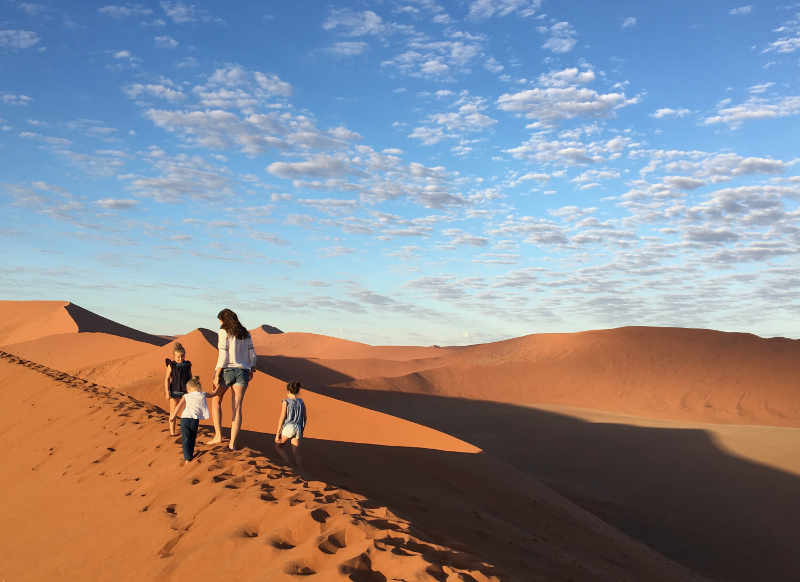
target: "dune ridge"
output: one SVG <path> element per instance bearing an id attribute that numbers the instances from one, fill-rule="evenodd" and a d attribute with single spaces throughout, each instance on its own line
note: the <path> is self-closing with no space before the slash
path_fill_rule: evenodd
<path id="1" fill-rule="evenodd" d="M 800 427 L 800 394 L 796 379 L 800 377 L 800 341 L 783 338 L 764 339 L 754 335 L 693 329 L 629 327 L 568 334 L 538 334 L 494 343 L 471 346 L 425 363 L 425 367 L 402 376 L 382 375 L 339 382 L 337 386 L 355 389 L 415 393 L 503 402 L 524 405 L 561 405 L 662 419 Z M 324 362 L 315 361 L 315 365 L 324 367 Z"/>
<path id="2" fill-rule="evenodd" d="M 22 343 L 57 334 L 100 333 L 157 346 L 165 345 L 169 340 L 165 338 L 140 331 L 118 323 L 87 310 L 70 302 L 60 301 L 0 301 L 0 346 Z"/>
<path id="3" fill-rule="evenodd" d="M 16 467 L 0 476 L 2 487 L 23 505 L 2 504 L 0 526 L 5 542 L 0 549 L 0 575 L 11 580 L 38 580 L 67 573 L 73 579 L 116 580 L 130 575 L 132 563 L 137 563 L 137 578 L 153 580 L 210 580 L 233 576 L 238 580 L 296 580 L 298 576 L 314 575 L 321 580 L 374 580 L 403 579 L 420 581 L 467 580 L 494 582 L 517 580 L 464 549 L 442 546 L 428 534 L 370 499 L 318 481 L 312 481 L 270 462 L 253 451 L 202 450 L 192 467 L 179 467 L 179 448 L 152 422 L 160 410 L 115 391 L 2 352 L 0 368 L 14 367 L 14 371 L 3 370 L 2 377 L 24 375 L 31 389 L 25 393 L 2 386 L 3 422 L 9 428 L 0 435 L 0 458 Z M 39 536 L 44 527 L 56 554 L 41 560 L 42 543 L 32 552 L 27 545 L 31 535 Z M 5 411 L 20 408 L 27 413 L 15 419 Z M 25 511 L 26 502 L 40 506 L 32 516 Z M 91 547 L 95 560 L 85 558 L 85 547 Z M 72 433 L 63 431 L 64 424 L 78 428 Z M 31 490 L 41 492 L 31 501 Z M 236 551 L 235 560 L 223 559 Z"/>

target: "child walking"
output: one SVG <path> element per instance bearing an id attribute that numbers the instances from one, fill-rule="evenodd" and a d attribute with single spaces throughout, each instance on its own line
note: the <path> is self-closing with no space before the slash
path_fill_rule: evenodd
<path id="1" fill-rule="evenodd" d="M 187 391 L 180 400 L 170 415 L 170 421 L 174 422 L 179 413 L 181 418 L 180 426 L 185 464 L 189 464 L 193 458 L 195 445 L 199 427 L 199 419 L 209 419 L 209 410 L 207 404 L 207 399 L 216 395 L 217 390 L 211 393 L 204 393 L 198 376 L 194 376 L 186 383 Z"/>
<path id="2" fill-rule="evenodd" d="M 170 418 L 172 419 L 172 414 L 181 398 L 187 393 L 187 383 L 192 378 L 191 363 L 185 359 L 186 353 L 182 345 L 177 341 L 173 347 L 173 360 L 165 359 L 166 364 L 165 387 L 166 397 L 170 403 Z M 176 436 L 176 421 L 170 420 L 169 425 L 170 431 L 170 435 Z"/>
<path id="3" fill-rule="evenodd" d="M 288 440 L 291 444 L 292 451 L 297 467 L 301 468 L 301 457 L 299 447 L 307 419 L 306 407 L 302 399 L 297 396 L 302 387 L 300 382 L 289 382 L 287 386 L 287 398 L 282 401 L 282 407 L 275 439 L 276 450 L 284 461 L 290 465 L 289 459 L 283 447 Z"/>

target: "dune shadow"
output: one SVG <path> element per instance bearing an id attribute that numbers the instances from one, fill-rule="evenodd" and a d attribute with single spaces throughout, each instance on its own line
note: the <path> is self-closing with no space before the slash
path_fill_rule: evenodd
<path id="1" fill-rule="evenodd" d="M 394 392 L 328 388 L 319 393 L 415 422 L 460 438 L 533 477 L 600 518 L 670 558 L 705 575 L 740 581 L 796 581 L 800 570 L 800 552 L 796 541 L 800 536 L 800 477 L 731 456 L 718 449 L 704 430 L 652 428 L 617 424 L 591 423 L 563 415 L 508 404 Z M 315 445 L 324 455 L 337 455 L 337 448 L 349 446 L 340 443 Z M 457 530 L 445 533 L 457 538 Z M 364 452 L 365 457 L 380 452 Z"/>
<path id="2" fill-rule="evenodd" d="M 171 342 L 171 340 L 139 331 L 96 314 L 70 302 L 65 309 L 78 327 L 78 332 L 93 333 L 104 333 L 118 336 L 136 341 L 142 342 L 161 347 Z"/>
<path id="3" fill-rule="evenodd" d="M 256 369 L 286 382 L 298 380 L 302 382 L 304 386 L 309 387 L 327 386 L 333 384 L 353 381 L 353 377 L 318 364 L 310 359 L 285 356 L 276 356 L 258 355 Z"/>

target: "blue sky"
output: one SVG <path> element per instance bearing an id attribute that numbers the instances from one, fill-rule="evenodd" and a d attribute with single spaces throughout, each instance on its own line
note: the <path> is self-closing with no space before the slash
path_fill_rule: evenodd
<path id="1" fill-rule="evenodd" d="M 800 240 L 800 131 L 800 4 L 710 2 L 554 2 L 531 0 L 304 2 L 113 3 L 0 1 L 0 273 L 2 299 L 65 299 L 152 333 L 182 333 L 199 325 L 213 327 L 218 309 L 231 306 L 251 328 L 261 323 L 375 343 L 470 344 L 538 332 L 565 332 L 630 325 L 701 327 L 797 337 Z"/>

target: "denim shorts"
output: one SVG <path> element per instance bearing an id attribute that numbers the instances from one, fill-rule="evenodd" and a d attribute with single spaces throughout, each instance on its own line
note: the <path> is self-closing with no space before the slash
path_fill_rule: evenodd
<path id="1" fill-rule="evenodd" d="M 250 370 L 249 368 L 224 368 L 222 372 L 222 380 L 221 385 L 228 387 L 235 385 L 239 385 L 246 388 L 249 384 Z"/>

